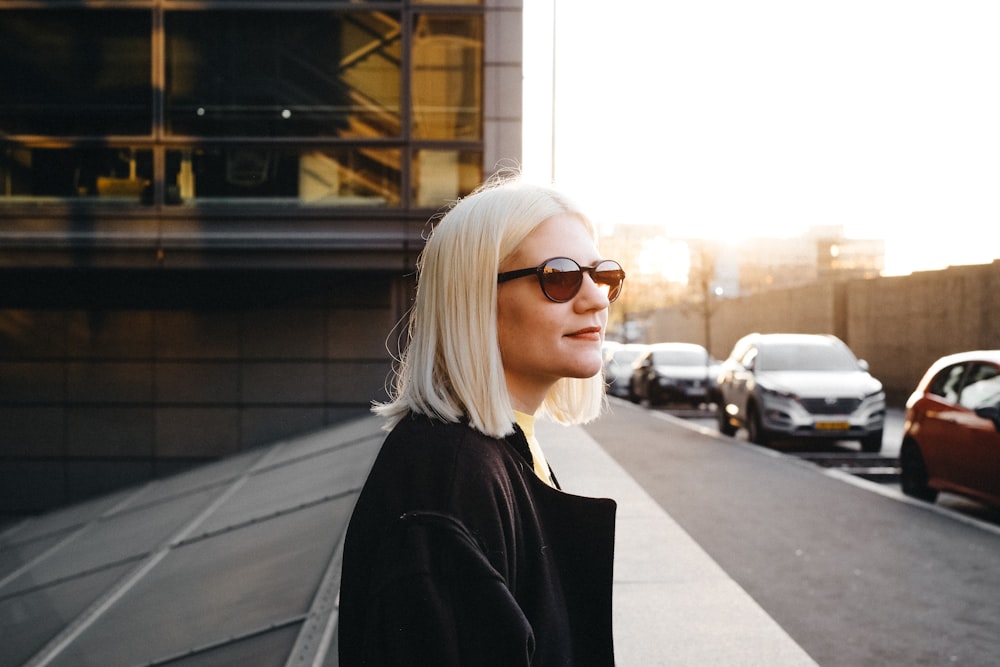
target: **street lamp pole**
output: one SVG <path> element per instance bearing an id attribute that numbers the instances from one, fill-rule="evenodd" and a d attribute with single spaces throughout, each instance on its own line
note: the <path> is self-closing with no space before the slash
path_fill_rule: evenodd
<path id="1" fill-rule="evenodd" d="M 556 55 L 557 51 L 557 31 L 556 26 L 557 4 L 557 0 L 552 0 L 552 67 L 551 121 L 550 174 L 551 181 L 554 185 L 556 178 L 556 87 L 557 59 Z"/>

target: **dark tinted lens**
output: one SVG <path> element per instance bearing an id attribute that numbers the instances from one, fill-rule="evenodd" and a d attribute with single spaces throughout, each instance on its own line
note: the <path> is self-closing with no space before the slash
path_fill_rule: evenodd
<path id="1" fill-rule="evenodd" d="M 580 267 L 573 260 L 566 258 L 556 258 L 546 262 L 540 275 L 542 289 L 548 297 L 554 301 L 561 302 L 567 301 L 573 298 L 579 290 L 582 283 L 582 273 Z"/>
<path id="2" fill-rule="evenodd" d="M 624 272 L 621 267 L 616 261 L 610 260 L 606 260 L 599 263 L 595 268 L 593 275 L 593 279 L 597 284 L 608 286 L 608 299 L 612 302 L 616 300 L 620 294 L 622 288 L 624 277 Z"/>

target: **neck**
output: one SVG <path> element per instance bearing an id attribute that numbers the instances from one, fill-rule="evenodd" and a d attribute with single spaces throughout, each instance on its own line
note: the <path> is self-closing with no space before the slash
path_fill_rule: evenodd
<path id="1" fill-rule="evenodd" d="M 541 406 L 549 387 L 536 389 L 532 391 L 527 391 L 513 387 L 508 381 L 508 392 L 512 408 L 517 411 L 531 415 L 535 414 Z"/>

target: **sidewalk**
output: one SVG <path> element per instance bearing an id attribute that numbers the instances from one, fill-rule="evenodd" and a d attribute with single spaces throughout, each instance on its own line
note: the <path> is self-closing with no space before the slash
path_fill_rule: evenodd
<path id="1" fill-rule="evenodd" d="M 0 656 L 0 664 L 44 666 L 165 664 L 181 656 L 207 664 L 236 664 L 251 655 L 253 664 L 335 666 L 340 542 L 357 494 L 384 436 L 379 419 L 368 416 L 263 447 L 28 520 L 0 532 Z M 614 592 L 615 651 L 619 667 L 687 666 L 706 667 L 815 667 L 815 662 L 717 565 L 583 429 L 539 421 L 538 435 L 567 493 L 614 498 L 618 503 Z"/>
<path id="2" fill-rule="evenodd" d="M 566 492 L 614 498 L 618 502 L 614 594 L 614 625 L 616 660 L 620 667 L 667 665 L 762 667 L 809 666 L 816 664 L 751 597 L 714 562 L 582 428 L 539 422 L 536 432 Z"/>

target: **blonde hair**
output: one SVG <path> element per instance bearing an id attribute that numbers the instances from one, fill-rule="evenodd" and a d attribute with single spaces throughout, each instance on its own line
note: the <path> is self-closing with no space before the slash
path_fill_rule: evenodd
<path id="1" fill-rule="evenodd" d="M 587 217 L 557 191 L 499 174 L 457 203 L 438 221 L 419 259 L 416 297 L 409 317 L 409 343 L 399 360 L 389 402 L 373 406 L 374 412 L 386 418 L 389 430 L 410 411 L 452 422 L 467 419 L 472 427 L 496 438 L 512 433 L 515 417 L 507 389 L 497 331 L 497 271 L 534 228 L 554 215 L 569 213 L 580 219 L 596 242 L 596 230 Z M 551 387 L 539 412 L 561 423 L 582 423 L 598 417 L 605 403 L 603 373 L 587 378 L 561 378 Z"/>

